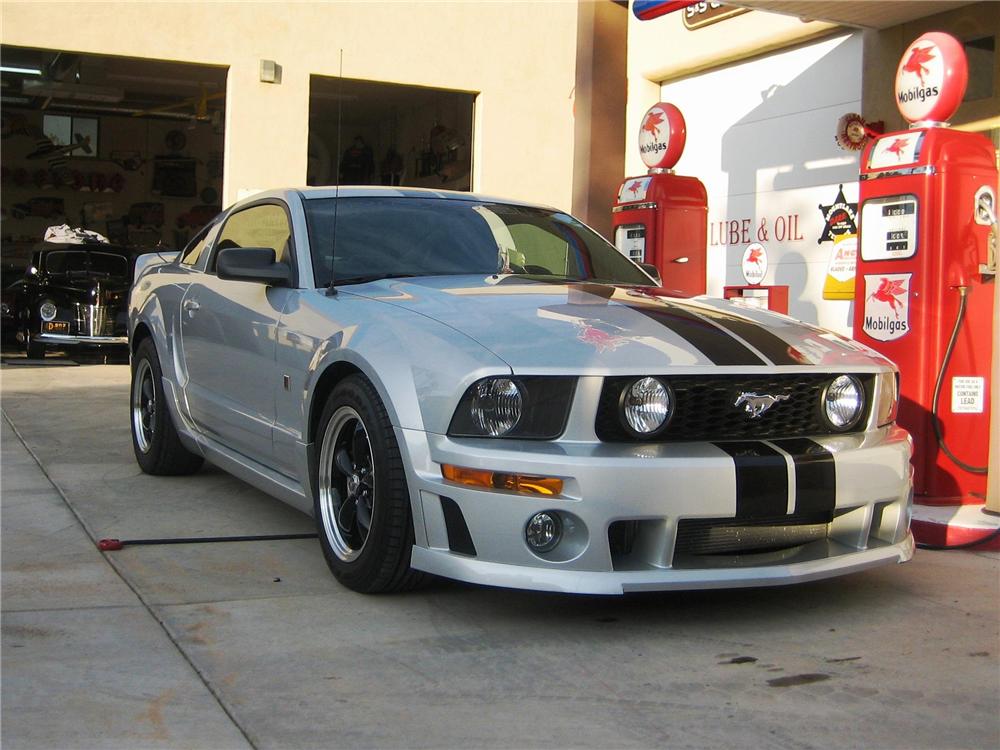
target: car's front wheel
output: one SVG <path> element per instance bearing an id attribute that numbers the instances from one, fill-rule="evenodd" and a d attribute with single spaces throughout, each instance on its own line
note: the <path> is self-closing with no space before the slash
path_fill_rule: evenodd
<path id="1" fill-rule="evenodd" d="M 25 354 L 27 359 L 44 359 L 46 351 L 46 345 L 42 342 L 37 341 L 34 337 L 29 328 L 25 333 Z"/>
<path id="2" fill-rule="evenodd" d="M 346 378 L 334 389 L 321 414 L 318 433 L 319 451 L 316 472 L 314 511 L 319 536 L 326 561 L 336 578 L 347 587 L 364 594 L 410 589 L 423 580 L 423 574 L 410 568 L 410 557 L 414 536 L 409 496 L 401 457 L 388 415 L 374 387 L 363 377 L 357 375 Z"/>
<path id="3" fill-rule="evenodd" d="M 181 442 L 173 423 L 162 386 L 162 372 L 154 344 L 151 338 L 146 338 L 138 346 L 132 360 L 132 381 L 130 399 L 130 418 L 133 447 L 136 459 L 143 471 L 153 475 L 181 475 L 195 473 L 203 464 L 203 457 L 189 451 Z"/>

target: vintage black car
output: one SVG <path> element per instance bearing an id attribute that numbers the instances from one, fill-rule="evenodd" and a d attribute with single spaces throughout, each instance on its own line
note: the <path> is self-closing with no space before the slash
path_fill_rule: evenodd
<path id="1" fill-rule="evenodd" d="M 6 293 L 17 340 L 25 347 L 29 358 L 43 358 L 47 347 L 79 346 L 116 347 L 127 345 L 127 306 L 133 256 L 127 248 L 100 243 L 78 244 L 44 242 L 33 250 L 31 262 L 22 279 L 14 283 Z"/>

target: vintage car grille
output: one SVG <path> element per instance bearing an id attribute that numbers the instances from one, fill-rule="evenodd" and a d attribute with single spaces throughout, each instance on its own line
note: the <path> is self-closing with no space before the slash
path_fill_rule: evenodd
<path id="1" fill-rule="evenodd" d="M 78 335 L 91 336 L 110 336 L 115 335 L 116 309 L 105 306 L 84 305 L 77 303 L 75 307 L 75 324 Z"/>
<path id="2" fill-rule="evenodd" d="M 837 374 L 794 374 L 770 374 L 758 377 L 742 375 L 682 376 L 662 376 L 662 380 L 670 384 L 676 401 L 674 414 L 665 431 L 651 438 L 654 442 L 703 441 L 747 439 L 768 439 L 837 433 L 825 420 L 821 412 L 821 400 L 824 390 Z M 641 440 L 627 432 L 621 421 L 619 404 L 622 391 L 635 377 L 610 377 L 605 379 L 596 419 L 595 430 L 599 440 L 611 442 L 637 442 Z M 743 408 L 733 406 L 741 392 L 789 396 L 788 400 L 781 401 L 757 418 L 751 419 Z M 854 430 L 863 430 L 871 404 L 874 386 L 874 375 L 858 376 L 866 393 L 864 413 Z"/>
<path id="3" fill-rule="evenodd" d="M 832 512 L 820 512 L 750 520 L 728 518 L 722 519 L 683 519 L 679 521 L 674 550 L 674 555 L 702 555 L 763 552 L 790 548 L 827 537 L 829 525 L 832 520 Z"/>

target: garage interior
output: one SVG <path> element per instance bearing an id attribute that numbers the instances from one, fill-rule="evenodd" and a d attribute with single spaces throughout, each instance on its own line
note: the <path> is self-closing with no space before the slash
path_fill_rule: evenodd
<path id="1" fill-rule="evenodd" d="M 310 82 L 308 185 L 352 184 L 395 185 L 465 191 L 471 190 L 473 134 L 474 93 L 314 75 Z"/>
<path id="2" fill-rule="evenodd" d="M 47 227 L 63 224 L 99 232 L 111 241 L 140 251 L 162 245 L 178 249 L 221 209 L 227 68 L 221 67 L 20 47 L 4 46 L 0 47 L 2 98 L 2 178 L 0 238 L 4 287 L 21 273 L 35 244 L 42 241 Z"/>

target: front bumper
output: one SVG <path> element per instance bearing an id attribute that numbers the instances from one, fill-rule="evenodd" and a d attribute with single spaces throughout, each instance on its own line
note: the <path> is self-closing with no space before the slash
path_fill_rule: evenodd
<path id="1" fill-rule="evenodd" d="M 773 473 L 774 484 L 751 489 L 722 443 L 628 444 L 463 440 L 411 430 L 397 429 L 397 437 L 408 458 L 416 541 L 411 560 L 413 567 L 450 578 L 488 585 L 577 593 L 618 594 L 630 591 L 780 585 L 819 579 L 909 560 L 915 547 L 909 529 L 912 494 L 909 435 L 902 429 L 892 427 L 860 435 L 833 436 L 814 439 L 828 463 L 829 485 L 820 494 L 830 502 L 822 537 L 764 549 L 693 552 L 679 544 L 689 519 L 717 519 L 727 523 L 756 521 L 739 496 L 750 492 L 792 518 L 817 497 L 802 467 L 809 459 L 783 449 L 771 470 L 779 473 L 785 465 L 785 478 Z M 556 498 L 472 488 L 443 480 L 440 469 L 442 463 L 480 469 L 563 478 L 565 492 Z M 558 513 L 564 521 L 564 540 L 550 553 L 534 554 L 525 543 L 524 528 L 530 516 L 542 511 Z M 635 531 L 629 545 L 616 543 L 612 525 L 624 521 Z"/>
<path id="2" fill-rule="evenodd" d="M 128 336 L 95 336 L 45 333 L 40 333 L 33 336 L 33 339 L 38 342 L 54 345 L 128 345 Z"/>

